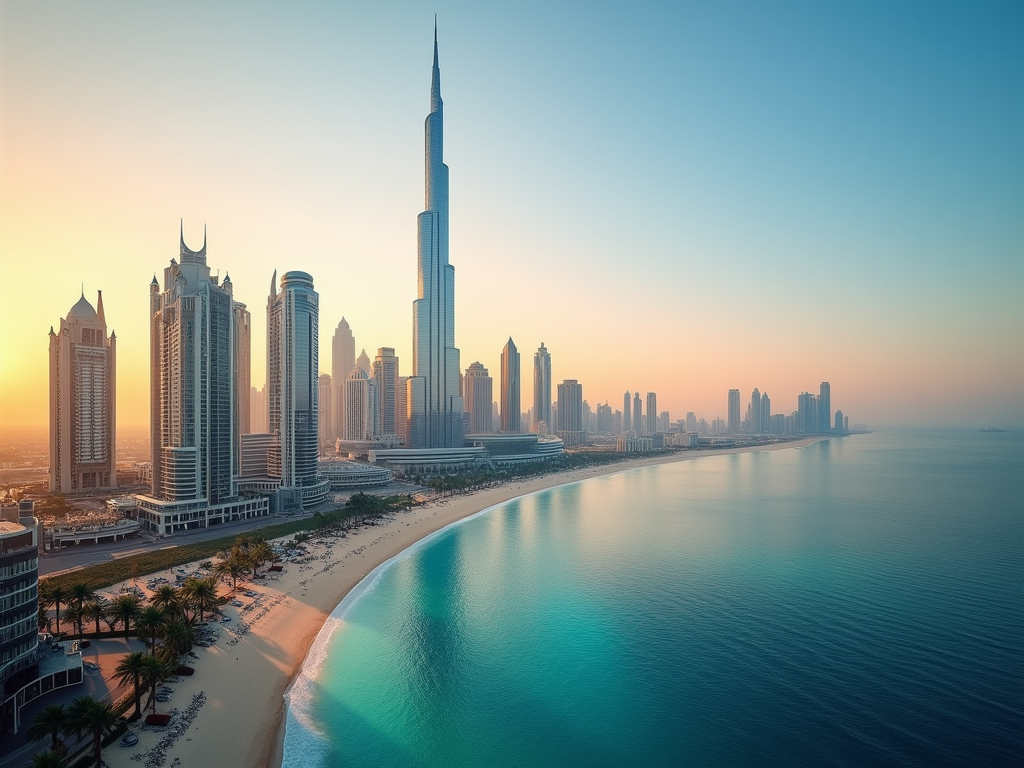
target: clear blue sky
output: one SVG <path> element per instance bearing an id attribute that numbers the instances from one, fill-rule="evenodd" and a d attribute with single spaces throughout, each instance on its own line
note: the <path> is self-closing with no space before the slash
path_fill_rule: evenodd
<path id="1" fill-rule="evenodd" d="M 415 216 L 423 207 L 423 120 L 427 112 L 433 14 L 438 13 L 448 166 L 451 170 L 451 259 L 457 274 L 457 339 L 464 367 L 478 358 L 496 375 L 500 348 L 511 334 L 523 354 L 524 373 L 541 341 L 551 349 L 555 379 L 578 378 L 588 400 L 621 406 L 622 390 L 654 391 L 675 419 L 691 409 L 708 419 L 724 415 L 727 388 L 768 390 L 776 413 L 795 410 L 797 393 L 830 379 L 834 406 L 867 423 L 1023 424 L 1024 399 L 1024 4 L 1016 2 L 821 2 L 520 3 L 5 3 L 0 10 L 0 248 L 8 287 L 47 282 L 45 294 L 18 291 L 0 307 L 0 425 L 45 421 L 46 333 L 77 299 L 82 281 L 91 300 L 102 288 L 108 319 L 119 335 L 119 423 L 145 423 L 148 373 L 146 303 L 149 279 L 176 254 L 179 217 L 194 248 L 209 226 L 211 266 L 230 272 L 238 298 L 250 305 L 259 334 L 271 271 L 300 268 L 313 274 L 321 297 L 321 370 L 329 371 L 330 334 L 345 314 L 361 347 L 394 346 L 405 362 L 411 354 L 411 303 L 415 295 Z M 254 383 L 263 382 L 262 335 L 254 340 Z"/>

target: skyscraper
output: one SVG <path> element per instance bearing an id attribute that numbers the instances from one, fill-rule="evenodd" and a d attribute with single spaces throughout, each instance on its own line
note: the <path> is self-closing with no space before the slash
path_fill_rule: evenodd
<path id="1" fill-rule="evenodd" d="M 730 389 L 728 393 L 727 422 L 727 432 L 731 434 L 735 434 L 740 432 L 741 428 L 740 394 L 740 389 Z"/>
<path id="2" fill-rule="evenodd" d="M 513 340 L 510 336 L 502 351 L 501 358 L 501 431 L 505 433 L 517 433 L 521 431 L 520 416 L 521 403 L 520 382 L 520 355 Z"/>
<path id="3" fill-rule="evenodd" d="M 622 417 L 622 431 L 627 433 L 631 431 L 632 427 L 631 416 L 631 393 L 627 390 L 624 394 Z"/>
<path id="4" fill-rule="evenodd" d="M 370 359 L 364 348 L 356 360 L 355 367 L 358 367 L 366 373 L 368 377 L 372 376 L 372 368 Z"/>
<path id="5" fill-rule="evenodd" d="M 327 448 L 329 453 L 333 453 L 333 444 L 331 425 L 334 421 L 332 410 L 334 389 L 331 374 L 321 373 L 318 379 L 318 389 L 319 393 L 318 402 L 319 414 L 318 419 L 319 445 L 323 448 Z"/>
<path id="6" fill-rule="evenodd" d="M 638 437 L 644 434 L 644 429 L 641 397 L 638 390 L 634 393 L 633 410 L 633 414 L 632 418 L 633 424 L 633 430 Z"/>
<path id="7" fill-rule="evenodd" d="M 345 383 L 349 374 L 355 366 L 355 342 L 353 334 L 347 320 L 343 317 L 338 324 L 332 339 L 332 367 L 331 371 L 333 394 L 333 423 L 331 433 L 333 437 L 342 437 L 344 433 L 344 403 Z"/>
<path id="8" fill-rule="evenodd" d="M 251 384 L 251 315 L 243 303 L 235 301 L 233 305 L 234 325 L 233 325 L 235 356 L 235 396 L 233 406 L 235 413 L 235 439 L 234 474 L 239 476 L 241 469 L 241 435 L 251 433 L 251 406 L 250 402 Z M 233 293 L 230 276 L 226 273 L 223 286 L 229 293 Z"/>
<path id="9" fill-rule="evenodd" d="M 279 293 L 273 280 L 268 305 L 268 340 L 277 346 L 268 357 L 268 385 L 270 408 L 270 431 L 278 434 L 281 460 L 280 477 L 282 489 L 302 489 L 317 485 L 319 398 L 318 375 L 318 295 L 313 286 L 313 278 L 303 271 L 288 271 L 282 277 Z M 310 503 L 307 497 L 302 505 Z"/>
<path id="10" fill-rule="evenodd" d="M 397 398 L 396 394 L 399 375 L 399 360 L 393 348 L 384 347 L 379 349 L 373 364 L 373 377 L 376 381 L 378 393 L 378 414 L 377 419 L 380 436 L 397 436 L 398 432 L 396 411 L 397 405 Z"/>
<path id="11" fill-rule="evenodd" d="M 425 445 L 415 447 L 462 447 L 462 406 L 458 388 L 460 365 L 459 351 L 455 346 L 454 323 L 454 297 L 455 271 L 449 260 L 449 192 L 448 169 L 443 160 L 443 105 L 440 89 L 436 22 L 430 96 L 430 111 L 425 121 L 425 209 L 417 218 L 418 256 L 417 260 L 418 298 L 414 301 L 413 358 L 412 378 L 422 378 L 423 399 L 411 396 L 415 385 L 411 381 L 408 401 L 414 414 L 422 410 Z"/>
<path id="12" fill-rule="evenodd" d="M 654 434 L 658 431 L 657 424 L 657 397 L 655 392 L 648 392 L 646 399 L 647 415 L 646 434 Z"/>
<path id="13" fill-rule="evenodd" d="M 818 400 L 818 405 L 819 411 L 817 421 L 819 432 L 826 433 L 830 431 L 831 420 L 832 414 L 831 410 L 830 391 L 830 382 L 821 382 L 820 387 L 820 392 Z"/>
<path id="14" fill-rule="evenodd" d="M 493 390 L 493 381 L 488 371 L 480 362 L 476 361 L 467 368 L 464 377 L 464 399 L 469 417 L 469 433 L 474 434 L 489 433 L 493 431 L 492 412 Z"/>
<path id="15" fill-rule="evenodd" d="M 761 434 L 768 434 L 773 432 L 771 421 L 771 403 L 767 391 L 761 394 Z"/>
<path id="16" fill-rule="evenodd" d="M 551 418 L 551 403 L 552 399 L 551 384 L 551 358 L 543 342 L 534 357 L 533 404 L 533 421 L 531 428 L 534 432 L 538 431 L 538 422 L 544 422 L 548 429 L 552 429 Z"/>
<path id="17" fill-rule="evenodd" d="M 107 336 L 102 296 L 98 291 L 97 310 L 86 299 L 83 295 L 60 322 L 58 334 L 51 327 L 49 340 L 50 448 L 50 491 L 65 493 L 91 489 L 116 488 L 115 399 L 116 335 L 112 332 Z"/>
<path id="18" fill-rule="evenodd" d="M 761 403 L 761 395 L 759 389 L 755 388 L 752 392 L 750 410 L 750 430 L 751 434 L 758 434 L 762 433 Z"/>
<path id="19" fill-rule="evenodd" d="M 347 440 L 367 440 L 372 439 L 372 428 L 371 403 L 369 387 L 369 377 L 360 367 L 354 367 L 345 382 L 346 422 L 343 437 Z"/>
<path id="20" fill-rule="evenodd" d="M 565 447 L 573 447 L 583 444 L 585 440 L 582 387 L 577 380 L 566 379 L 557 386 L 558 405 L 557 409 L 558 419 L 556 434 L 563 442 Z"/>
<path id="21" fill-rule="evenodd" d="M 237 339 L 231 282 L 226 278 L 222 286 L 207 264 L 206 238 L 200 252 L 190 250 L 181 235 L 179 247 L 180 263 L 173 258 L 163 272 L 163 291 L 155 276 L 150 286 L 151 342 L 151 420 L 152 496 L 138 495 L 139 515 L 149 529 L 164 534 L 267 513 L 267 498 L 240 498 L 236 495 L 234 477 L 238 411 L 236 407 Z"/>

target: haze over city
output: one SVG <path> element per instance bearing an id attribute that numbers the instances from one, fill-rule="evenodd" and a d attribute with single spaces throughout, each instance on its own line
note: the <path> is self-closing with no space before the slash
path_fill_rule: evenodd
<path id="1" fill-rule="evenodd" d="M 451 170 L 451 262 L 456 268 L 456 338 L 464 368 L 477 359 L 494 372 L 509 335 L 527 358 L 543 341 L 552 354 L 554 379 L 577 378 L 590 405 L 621 403 L 622 391 L 654 391 L 675 420 L 691 410 L 707 420 L 725 416 L 727 389 L 768 391 L 778 412 L 795 411 L 797 394 L 831 380 L 834 404 L 859 423 L 1021 425 L 1024 420 L 1024 147 L 1024 11 L 1018 3 L 838 6 L 814 3 L 647 6 L 518 4 L 514 7 L 405 3 L 383 9 L 320 4 L 141 7 L 130 4 L 32 3 L 2 7 L 0 248 L 9 293 L 0 309 L 0 428 L 47 424 L 47 333 L 84 292 L 91 302 L 102 289 L 108 324 L 118 335 L 118 425 L 148 424 L 148 283 L 177 253 L 179 219 L 187 242 L 197 248 L 207 227 L 210 266 L 233 281 L 235 297 L 253 312 L 252 383 L 264 382 L 264 308 L 273 270 L 306 270 L 320 293 L 320 369 L 329 371 L 331 331 L 345 315 L 361 348 L 394 347 L 406 374 L 411 366 L 411 302 L 415 298 L 416 214 L 423 209 L 423 132 L 430 47 L 423 30 L 436 10 L 444 52 L 447 163 Z M 531 381 L 524 375 L 523 408 L 532 401 Z"/>

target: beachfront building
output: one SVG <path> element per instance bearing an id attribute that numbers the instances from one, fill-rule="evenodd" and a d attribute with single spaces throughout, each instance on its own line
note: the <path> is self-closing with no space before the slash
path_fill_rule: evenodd
<path id="1" fill-rule="evenodd" d="M 391 482 L 392 474 L 387 468 L 366 463 L 332 459 L 319 462 L 319 474 L 330 481 L 332 491 L 347 490 L 386 486 Z"/>
<path id="2" fill-rule="evenodd" d="M 567 379 L 557 386 L 558 405 L 557 412 L 557 425 L 556 434 L 563 442 L 566 449 L 586 443 L 586 433 L 583 418 L 583 404 L 582 387 L 577 380 Z"/>
<path id="3" fill-rule="evenodd" d="M 501 399 L 500 420 L 500 431 L 504 433 L 519 433 L 521 428 L 520 361 L 520 355 L 513 340 L 510 336 L 501 353 L 501 370 L 500 395 Z"/>
<path id="4" fill-rule="evenodd" d="M 312 275 L 301 271 L 290 271 L 283 274 L 278 292 L 275 272 L 268 301 L 268 396 L 271 432 L 277 434 L 280 451 L 280 466 L 270 466 L 271 476 L 279 478 L 280 486 L 276 494 L 275 511 L 287 512 L 314 506 L 326 500 L 330 483 L 316 474 L 319 454 L 318 315 L 319 296 L 314 288 Z"/>
<path id="5" fill-rule="evenodd" d="M 233 328 L 235 356 L 235 394 L 233 403 L 234 417 L 234 437 L 235 443 L 233 472 L 237 475 L 240 470 L 241 446 L 241 435 L 251 432 L 251 315 L 243 303 L 235 301 L 233 305 L 234 324 Z M 230 274 L 226 274 L 224 284 L 227 290 L 231 290 Z"/>
<path id="6" fill-rule="evenodd" d="M 633 432 L 638 436 L 642 436 L 644 432 L 643 414 L 641 397 L 639 391 L 634 393 L 632 422 L 633 422 Z"/>
<path id="7" fill-rule="evenodd" d="M 493 432 L 492 411 L 493 389 L 493 381 L 488 371 L 479 361 L 475 361 L 467 368 L 463 379 L 464 385 L 464 394 L 463 398 L 468 415 L 468 433 L 473 434 L 485 434 Z"/>
<path id="8" fill-rule="evenodd" d="M 79 300 L 59 323 L 58 333 L 51 327 L 49 337 L 49 488 L 51 492 L 67 493 L 117 488 L 115 430 L 116 334 L 107 335 L 102 296 L 99 291 L 95 310 L 83 294 Z"/>
<path id="9" fill-rule="evenodd" d="M 534 357 L 534 381 L 532 419 L 531 429 L 535 432 L 541 433 L 544 429 L 540 426 L 541 422 L 549 431 L 553 425 L 551 419 L 552 388 L 551 369 L 551 358 L 548 350 L 542 342 Z"/>
<path id="10" fill-rule="evenodd" d="M 628 390 L 624 393 L 622 417 L 622 432 L 628 433 L 632 430 L 631 411 L 631 394 Z"/>
<path id="11" fill-rule="evenodd" d="M 237 465 L 234 454 L 240 449 L 236 395 L 237 354 L 234 307 L 231 282 L 226 277 L 223 286 L 207 264 L 206 239 L 198 252 L 188 248 L 181 235 L 178 261 L 174 257 L 163 271 L 163 289 L 155 276 L 150 286 L 151 350 L 151 431 L 152 479 L 150 495 L 138 495 L 139 518 L 147 529 L 165 534 L 269 514 L 267 498 L 241 498 L 236 491 L 234 476 Z"/>
<path id="12" fill-rule="evenodd" d="M 653 434 L 658 432 L 656 414 L 657 416 L 657 397 L 655 392 L 648 392 L 646 396 L 647 418 L 645 434 Z"/>
<path id="13" fill-rule="evenodd" d="M 34 516 L 33 501 L 22 501 L 17 506 L 4 507 L 0 516 L 0 729 L 5 733 L 17 733 L 23 725 L 21 711 L 24 706 L 52 690 L 81 683 L 84 679 L 81 653 L 69 654 L 50 651 L 51 646 L 39 642 L 38 565 L 41 525 Z"/>
<path id="14" fill-rule="evenodd" d="M 731 434 L 735 434 L 740 432 L 741 428 L 740 398 L 740 389 L 730 389 L 728 392 L 727 415 L 727 432 Z"/>
<path id="15" fill-rule="evenodd" d="M 832 413 L 831 409 L 830 386 L 830 382 L 821 382 L 820 387 L 818 401 L 818 409 L 819 411 L 817 421 L 818 431 L 822 433 L 828 433 L 830 430 Z"/>

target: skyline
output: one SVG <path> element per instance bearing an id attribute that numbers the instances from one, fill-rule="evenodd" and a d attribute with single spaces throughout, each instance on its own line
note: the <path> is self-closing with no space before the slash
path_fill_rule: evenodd
<path id="1" fill-rule="evenodd" d="M 750 3 L 721 8 L 690 3 L 679 12 L 599 18 L 528 6 L 492 25 L 494 11 L 453 4 L 438 8 L 449 118 L 446 160 L 453 168 L 451 254 L 459 269 L 455 347 L 496 371 L 503 338 L 551 350 L 553 381 L 579 380 L 592 407 L 631 391 L 653 392 L 673 417 L 725 418 L 727 390 L 770 392 L 774 412 L 789 413 L 824 380 L 837 387 L 834 404 L 855 422 L 1014 425 L 1024 422 L 1022 214 L 1024 202 L 1023 10 L 1011 4 L 942 6 L 924 15 L 875 3 L 855 10 L 792 2 L 768 12 Z M 207 226 L 211 261 L 232 276 L 236 300 L 259 307 L 273 267 L 309 272 L 321 292 L 321 322 L 332 329 L 346 316 L 359 349 L 395 348 L 404 376 L 412 372 L 408 303 L 415 295 L 416 212 L 422 209 L 422 127 L 430 14 L 413 4 L 395 21 L 374 10 L 301 6 L 285 18 L 271 8 L 255 7 L 239 32 L 229 11 L 184 5 L 180 13 L 112 4 L 96 9 L 44 4 L 3 8 L 0 248 L 11 285 L 31 285 L 45 264 L 46 292 L 19 291 L 3 304 L 0 427 L 46 423 L 46 336 L 80 292 L 103 291 L 108 325 L 118 336 L 118 425 L 148 425 L 148 334 L 146 289 L 155 267 L 174 256 L 180 218 L 189 243 Z M 266 327 L 254 322 L 252 385 L 264 383 Z M 330 335 L 322 335 L 320 372 L 331 372 Z M 201 50 L 187 60 L 176 53 L 183 38 Z M 533 402 L 531 376 L 520 401 Z"/>

